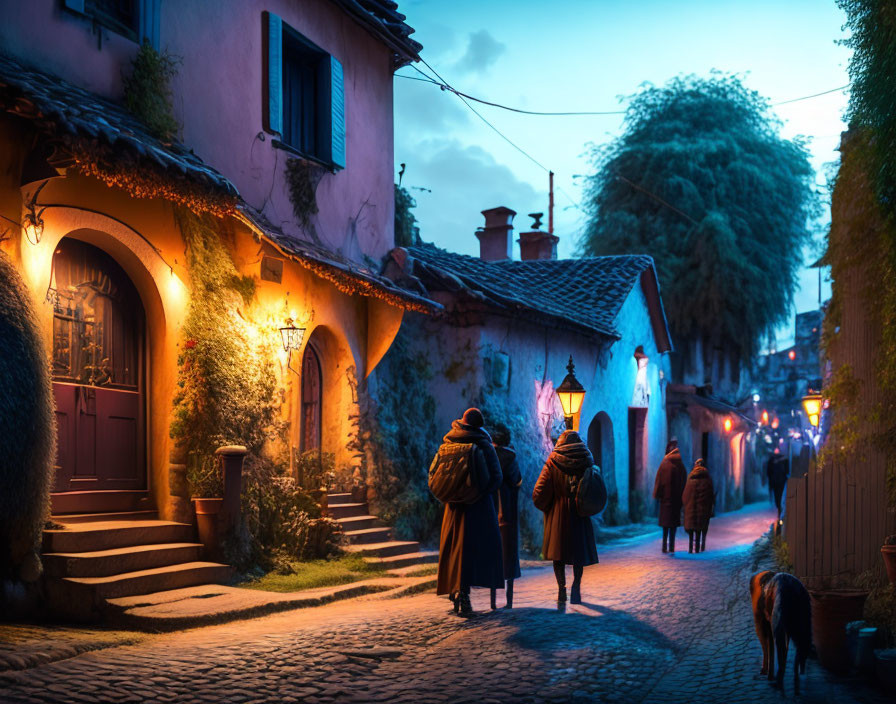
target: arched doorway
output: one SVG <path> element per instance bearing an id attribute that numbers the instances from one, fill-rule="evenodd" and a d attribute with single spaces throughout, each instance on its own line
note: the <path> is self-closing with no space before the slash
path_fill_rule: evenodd
<path id="1" fill-rule="evenodd" d="M 600 411 L 592 420 L 588 428 L 587 439 L 588 446 L 591 451 L 595 461 L 601 469 L 609 494 L 613 495 L 618 493 L 615 475 L 615 443 L 613 433 L 612 421 L 606 412 Z"/>
<path id="2" fill-rule="evenodd" d="M 145 316 L 142 303 L 135 287 L 120 265 L 108 254 L 94 246 L 71 238 L 62 238 L 53 256 L 49 297 L 53 306 L 52 363 L 58 441 L 55 492 L 130 491 L 146 489 L 144 368 Z"/>
<path id="3" fill-rule="evenodd" d="M 302 362 L 301 391 L 301 408 L 300 441 L 299 448 L 302 453 L 312 450 L 321 450 L 322 420 L 322 372 L 320 358 L 313 344 L 309 343 L 305 349 Z"/>

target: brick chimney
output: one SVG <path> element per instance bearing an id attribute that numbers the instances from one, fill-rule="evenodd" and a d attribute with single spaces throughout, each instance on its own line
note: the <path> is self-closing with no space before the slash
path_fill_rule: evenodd
<path id="1" fill-rule="evenodd" d="M 529 216 L 533 218 L 532 231 L 522 232 L 518 241 L 520 248 L 521 260 L 525 261 L 534 260 L 549 260 L 557 258 L 557 245 L 559 237 L 540 229 L 543 213 L 530 213 Z"/>
<path id="2" fill-rule="evenodd" d="M 512 259 L 512 238 L 513 226 L 512 222 L 516 212 L 503 206 L 481 211 L 485 218 L 485 226 L 478 229 L 475 233 L 480 242 L 480 258 L 485 261 L 499 261 Z"/>

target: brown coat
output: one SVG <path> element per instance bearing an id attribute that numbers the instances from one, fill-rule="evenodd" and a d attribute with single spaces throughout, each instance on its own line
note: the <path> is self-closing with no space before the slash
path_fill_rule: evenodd
<path id="1" fill-rule="evenodd" d="M 445 504 L 441 531 L 437 581 L 437 594 L 445 594 L 460 591 L 462 587 L 481 587 L 504 588 L 504 580 L 501 538 L 493 495 L 503 480 L 501 468 L 489 434 L 482 429 L 469 426 L 459 421 L 454 421 L 452 429 L 445 437 L 443 442 L 475 443 L 482 451 L 485 458 L 489 479 L 480 498 L 472 504 Z"/>
<path id="2" fill-rule="evenodd" d="M 598 562 L 593 529 L 590 517 L 582 517 L 578 515 L 568 489 L 570 479 L 580 478 L 586 469 L 593 465 L 593 456 L 575 431 L 565 431 L 558 440 L 557 445 L 545 464 L 533 490 L 533 502 L 537 508 L 545 513 L 544 524 L 543 559 L 575 565 L 590 565 Z"/>
<path id="3" fill-rule="evenodd" d="M 682 496 L 687 479 L 687 471 L 683 463 L 679 450 L 675 448 L 664 457 L 657 472 L 653 494 L 653 498 L 659 500 L 658 524 L 663 527 L 677 527 L 681 524 Z"/>
<path id="4" fill-rule="evenodd" d="M 684 513 L 684 528 L 688 531 L 696 530 L 701 531 L 707 530 L 710 519 L 713 513 L 715 499 L 713 483 L 708 471 L 705 467 L 695 466 L 688 477 L 683 495 Z"/>
<path id="5" fill-rule="evenodd" d="M 494 493 L 502 542 L 504 573 L 504 578 L 508 580 L 518 579 L 521 575 L 519 557 L 519 517 L 518 504 L 519 492 L 522 481 L 521 473 L 515 452 L 510 447 L 500 446 L 495 446 L 496 451 L 503 474 L 503 480 L 498 490 Z"/>

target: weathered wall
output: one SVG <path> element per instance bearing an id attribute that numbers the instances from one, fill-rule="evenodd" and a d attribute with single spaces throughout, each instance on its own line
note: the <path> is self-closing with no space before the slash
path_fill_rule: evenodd
<path id="1" fill-rule="evenodd" d="M 323 177 L 317 189 L 318 214 L 311 220 L 322 244 L 360 262 L 366 255 L 378 261 L 393 245 L 394 187 L 391 51 L 326 0 L 247 2 L 240 0 L 218 0 L 214 2 L 163 2 L 161 20 L 161 46 L 182 59 L 173 87 L 175 113 L 183 125 L 182 139 L 198 156 L 233 182 L 247 202 L 290 233 L 314 239 L 297 225 L 283 175 L 287 152 L 272 147 L 271 137 L 262 131 L 262 11 L 270 11 L 343 63 L 345 83 L 347 168 Z M 0 45 L 13 56 L 113 100 L 122 98 L 122 71 L 127 72 L 138 44 L 105 29 L 100 42 L 90 21 L 63 10 L 58 0 L 36 0 L 25 3 L 5 3 L 0 28 Z"/>
<path id="2" fill-rule="evenodd" d="M 52 306 L 45 301 L 53 253 L 61 237 L 70 236 L 86 241 L 109 253 L 129 275 L 139 291 L 147 315 L 147 441 L 148 487 L 163 517 L 171 517 L 169 484 L 170 426 L 177 375 L 177 360 L 181 342 L 180 329 L 189 307 L 191 280 L 184 256 L 185 245 L 169 203 L 161 200 L 136 199 L 87 177 L 75 176 L 51 180 L 40 194 L 40 203 L 53 205 L 44 212 L 45 228 L 39 245 L 27 242 L 18 228 L 8 227 L 1 246 L 20 270 L 33 295 L 36 312 L 49 348 L 52 334 Z M 257 279 L 256 299 L 246 310 L 247 319 L 257 335 L 271 336 L 279 346 L 279 329 L 293 313 L 299 322 L 307 321 L 308 339 L 320 339 L 324 352 L 323 450 L 335 454 L 337 468 L 352 468 L 358 460 L 346 446 L 356 431 L 357 401 L 352 386 L 355 376 L 367 374 L 368 300 L 347 295 L 293 262 L 285 262 L 282 284 L 259 280 L 261 252 L 270 250 L 241 225 L 221 221 L 221 233 L 240 273 Z M 23 197 L 18 184 L 27 132 L 20 121 L 0 116 L 0 213 L 21 222 Z M 298 440 L 300 376 L 288 370 L 285 352 L 278 358 L 281 386 L 281 421 L 288 424 L 287 435 L 293 446 Z M 395 336 L 395 325 L 383 323 L 374 333 L 379 336 Z M 378 317 L 388 322 L 390 316 L 381 313 Z M 389 343 L 377 338 L 379 348 Z"/>
<path id="3" fill-rule="evenodd" d="M 416 315 L 407 315 L 405 325 L 415 351 L 421 352 L 432 366 L 433 378 L 427 383 L 427 392 L 434 396 L 437 427 L 446 429 L 472 404 L 481 407 L 489 422 L 504 422 L 510 429 L 523 474 L 521 535 L 524 545 L 538 552 L 542 535 L 541 514 L 535 510 L 529 497 L 542 465 L 562 427 L 562 412 L 553 390 L 564 378 L 569 355 L 573 355 L 576 376 L 588 391 L 577 426 L 586 440 L 589 426 L 599 413 L 611 420 L 614 450 L 610 461 L 595 458 L 611 474 L 607 483 L 617 488 L 619 514 L 624 520 L 628 515 L 629 478 L 628 410 L 634 389 L 637 366 L 633 353 L 640 344 L 650 359 L 647 370 L 650 398 L 647 416 L 647 480 L 652 488 L 654 474 L 663 454 L 666 438 L 663 376 L 668 375 L 668 357 L 657 352 L 644 296 L 640 286 L 634 287 L 616 321 L 622 340 L 601 343 L 567 332 L 544 328 L 522 321 L 486 315 L 479 324 L 466 327 L 453 327 L 442 321 L 426 320 Z M 390 383 L 377 373 L 377 385 Z"/>

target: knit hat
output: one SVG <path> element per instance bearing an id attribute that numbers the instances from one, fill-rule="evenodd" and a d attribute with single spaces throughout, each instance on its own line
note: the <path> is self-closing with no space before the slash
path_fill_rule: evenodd
<path id="1" fill-rule="evenodd" d="M 480 410 L 476 408 L 468 408 L 462 416 L 462 422 L 467 425 L 476 428 L 481 428 L 484 424 L 484 419 Z"/>

